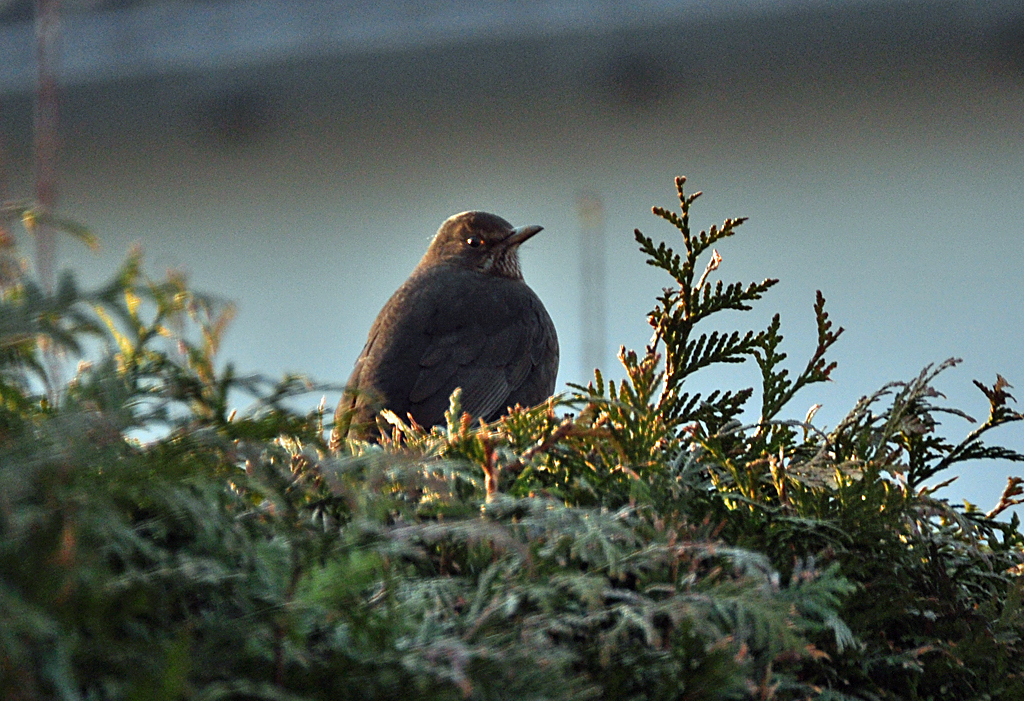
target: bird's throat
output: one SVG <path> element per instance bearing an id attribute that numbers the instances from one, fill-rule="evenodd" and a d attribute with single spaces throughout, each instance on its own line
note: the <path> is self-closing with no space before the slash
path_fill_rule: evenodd
<path id="1" fill-rule="evenodd" d="M 484 273 L 517 280 L 523 280 L 517 249 L 513 248 L 511 249 L 504 249 L 497 252 L 484 260 L 478 270 Z"/>

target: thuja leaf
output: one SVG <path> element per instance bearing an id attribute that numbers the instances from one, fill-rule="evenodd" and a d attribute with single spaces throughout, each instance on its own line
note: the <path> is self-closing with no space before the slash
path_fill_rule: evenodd
<path id="1" fill-rule="evenodd" d="M 634 233 L 636 241 L 640 244 L 640 250 L 649 256 L 646 264 L 666 270 L 681 285 L 689 284 L 687 277 L 687 272 L 683 264 L 681 257 L 677 254 L 663 242 L 656 246 L 652 239 L 642 234 L 638 228 Z"/>
<path id="2" fill-rule="evenodd" d="M 988 419 L 979 427 L 970 433 L 960 444 L 951 448 L 942 460 L 934 467 L 933 474 L 948 468 L 955 463 L 978 459 L 1001 459 L 1016 462 L 1024 462 L 1024 454 L 1001 446 L 987 446 L 981 439 L 983 434 L 996 427 L 1010 422 L 1024 420 L 1024 415 L 1011 409 L 1007 403 L 1014 398 L 1005 389 L 1012 388 L 1002 376 L 997 375 L 997 381 L 993 386 L 989 387 L 975 380 L 974 384 L 986 395 L 990 403 L 990 413 Z"/>
<path id="3" fill-rule="evenodd" d="M 32 201 L 7 202 L 0 206 L 0 224 L 20 219 L 26 230 L 31 233 L 35 233 L 40 225 L 62 231 L 80 240 L 92 250 L 98 250 L 99 246 L 97 238 L 88 227 L 72 219 L 55 214 L 40 204 Z"/>
<path id="4" fill-rule="evenodd" d="M 836 364 L 826 362 L 825 354 L 845 330 L 841 327 L 835 331 L 824 309 L 825 299 L 819 289 L 816 294 L 815 311 L 817 331 L 817 345 L 803 372 L 793 380 L 789 379 L 789 371 L 778 366 L 788 356 L 779 350 L 782 339 L 779 315 L 775 315 L 766 332 L 761 337 L 763 345 L 753 353 L 762 373 L 762 401 L 761 422 L 769 421 L 785 406 L 800 389 L 809 384 L 827 381 Z"/>
<path id="5" fill-rule="evenodd" d="M 793 382 L 788 377 L 788 369 L 777 367 L 788 355 L 778 349 L 782 340 L 780 329 L 780 315 L 775 314 L 766 332 L 762 337 L 762 346 L 754 352 L 755 359 L 761 369 L 762 377 L 762 406 L 761 417 L 763 422 L 775 414 L 782 405 L 782 400 L 793 386 Z"/>
<path id="6" fill-rule="evenodd" d="M 723 427 L 733 421 L 741 414 L 746 403 L 754 393 L 752 387 L 734 392 L 730 391 L 722 392 L 715 390 L 707 398 L 692 414 L 692 418 L 701 422 L 706 426 L 708 434 L 718 433 Z"/>
<path id="7" fill-rule="evenodd" d="M 679 394 L 672 389 L 667 395 L 663 403 L 666 407 L 664 414 L 666 418 L 675 419 L 677 418 L 683 422 L 689 421 L 694 419 L 696 410 L 703 404 L 701 393 L 696 393 L 692 395 L 686 392 Z"/>
<path id="8" fill-rule="evenodd" d="M 763 334 L 756 334 L 750 330 L 743 336 L 734 331 L 730 335 L 717 332 L 703 334 L 697 339 L 686 344 L 682 349 L 681 357 L 670 356 L 668 360 L 669 369 L 666 381 L 669 387 L 674 387 L 690 375 L 705 367 L 720 363 L 738 363 L 746 361 L 746 356 L 751 355 L 760 344 Z"/>
<path id="9" fill-rule="evenodd" d="M 816 349 L 803 374 L 807 379 L 800 383 L 800 387 L 807 383 L 827 381 L 832 370 L 837 366 L 836 361 L 826 364 L 824 356 L 827 351 L 837 340 L 844 331 L 844 327 L 839 327 L 836 331 L 832 331 L 832 322 L 828 319 L 828 315 L 824 310 L 825 298 L 819 289 L 816 293 L 816 301 L 814 306 L 818 337 Z"/>
<path id="10" fill-rule="evenodd" d="M 695 321 L 724 309 L 730 309 L 740 311 L 747 311 L 753 308 L 747 303 L 760 299 L 767 290 L 778 283 L 778 279 L 767 278 L 759 283 L 750 283 L 745 289 L 740 282 L 731 284 L 723 289 L 723 281 L 718 281 L 714 288 L 709 285 L 703 286 L 701 297 L 699 301 L 695 298 L 695 304 L 690 317 Z"/>
<path id="11" fill-rule="evenodd" d="M 658 345 L 664 343 L 665 369 L 661 396 L 656 405 L 658 412 L 671 421 L 691 421 L 703 416 L 716 425 L 721 425 L 742 411 L 742 404 L 752 395 L 750 391 L 714 395 L 704 400 L 679 391 L 687 377 L 704 368 L 717 364 L 743 362 L 765 344 L 764 332 L 726 332 L 714 331 L 694 337 L 694 327 L 702 320 L 722 310 L 745 311 L 778 281 L 770 278 L 745 285 L 739 282 L 725 285 L 721 280 L 710 282 L 707 277 L 720 266 L 722 259 L 716 249 L 695 284 L 700 256 L 720 241 L 734 234 L 745 218 L 732 218 L 695 235 L 690 228 L 690 208 L 701 193 L 685 194 L 685 177 L 677 177 L 675 182 L 681 208 L 678 213 L 659 207 L 652 208 L 653 213 L 678 229 L 683 239 L 684 255 L 677 253 L 664 242 L 657 243 L 636 229 L 635 237 L 649 265 L 666 271 L 676 281 L 677 287 L 664 289 L 647 320 L 656 331 L 646 354 L 651 357 L 659 354 Z"/>
<path id="12" fill-rule="evenodd" d="M 1014 400 L 1014 397 L 1004 390 L 1012 387 L 1002 376 L 997 374 L 997 381 L 991 388 L 976 380 L 972 382 L 986 395 L 990 403 L 990 415 L 985 425 L 994 426 L 1013 421 L 1024 420 L 1024 415 L 1011 409 L 1008 404 L 1008 400 Z"/>
<path id="13" fill-rule="evenodd" d="M 926 366 L 917 378 L 909 382 L 890 383 L 885 389 L 900 388 L 893 398 L 891 407 L 883 417 L 885 423 L 879 428 L 875 442 L 875 450 L 885 452 L 889 444 L 906 453 L 907 485 L 909 490 L 914 491 L 924 482 L 957 460 L 956 456 L 969 449 L 971 442 L 992 426 L 982 426 L 956 448 L 934 430 L 937 425 L 936 414 L 951 414 L 972 422 L 971 417 L 958 409 L 934 404 L 933 398 L 945 398 L 932 384 L 938 374 L 958 363 L 960 359 L 952 358 L 936 366 Z"/>

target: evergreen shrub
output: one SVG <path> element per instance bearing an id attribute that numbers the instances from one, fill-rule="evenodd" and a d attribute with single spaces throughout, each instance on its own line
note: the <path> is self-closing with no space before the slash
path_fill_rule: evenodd
<path id="1" fill-rule="evenodd" d="M 820 292 L 814 304 L 818 345 L 799 373 L 786 368 L 778 315 L 765 330 L 705 331 L 707 318 L 726 310 L 749 310 L 777 281 L 728 285 L 712 279 L 721 259 L 713 247 L 736 233 L 742 218 L 694 234 L 689 211 L 700 193 L 687 194 L 678 178 L 679 211 L 653 210 L 681 235 L 681 251 L 636 232 L 642 254 L 672 279 L 647 317 L 655 333 L 647 348 L 619 353 L 625 379 L 608 381 L 599 370 L 590 383 L 482 427 L 461 414 L 456 392 L 446 427 L 423 429 L 385 411 L 379 444 L 350 441 L 339 456 L 327 453 L 322 406 L 305 416 L 288 408 L 293 396 L 322 389 L 296 376 L 273 382 L 218 365 L 216 351 L 231 308 L 190 291 L 182 279 L 148 280 L 135 253 L 108 286 L 86 293 L 67 276 L 49 293 L 22 272 L 12 237 L 0 241 L 0 685 L 5 699 L 754 699 L 911 700 L 1024 699 L 1020 521 L 997 518 L 1020 501 L 1023 480 L 1011 477 L 999 505 L 987 513 L 935 497 L 954 469 L 976 460 L 1024 460 L 1018 452 L 986 442 L 993 428 L 1019 419 L 1004 379 L 978 386 L 992 405 L 988 418 L 958 442 L 939 434 L 939 418 L 963 413 L 944 405 L 934 382 L 951 360 L 864 397 L 836 427 L 825 431 L 787 413 L 796 392 L 827 379 L 835 365 L 825 357 L 838 338 Z M 752 360 L 759 366 L 762 386 L 693 394 L 687 380 L 710 366 Z M 27 205 L 8 205 L 2 215 L 31 225 L 46 215 Z M 54 368 L 81 353 L 90 355 L 64 383 Z M 243 392 L 253 398 L 249 410 L 233 411 Z"/>

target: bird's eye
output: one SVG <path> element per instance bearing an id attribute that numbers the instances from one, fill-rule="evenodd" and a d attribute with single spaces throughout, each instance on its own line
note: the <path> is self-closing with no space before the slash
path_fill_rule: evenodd
<path id="1" fill-rule="evenodd" d="M 483 245 L 483 240 L 480 236 L 475 235 L 468 237 L 465 241 L 466 245 L 472 248 L 477 248 Z"/>

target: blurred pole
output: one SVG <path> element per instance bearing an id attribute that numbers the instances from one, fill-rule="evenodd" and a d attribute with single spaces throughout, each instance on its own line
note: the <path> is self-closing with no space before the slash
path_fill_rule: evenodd
<path id="1" fill-rule="evenodd" d="M 59 0 L 35 0 L 38 81 L 34 120 L 34 143 L 36 204 L 46 215 L 55 212 L 57 194 L 58 110 L 57 59 L 59 37 Z M 45 221 L 38 221 L 31 227 L 36 243 L 36 276 L 44 291 L 52 293 L 54 286 L 55 237 L 53 228 Z M 43 337 L 40 342 L 46 370 L 46 394 L 51 405 L 57 404 L 62 374 L 60 360 L 54 347 Z"/>
<path id="2" fill-rule="evenodd" d="M 5 220 L 0 220 L 0 296 L 16 281 L 18 267 L 15 259 L 14 238 L 13 233 L 7 224 Z M 6 144 L 3 138 L 2 120 L 3 116 L 3 104 L 0 102 L 0 205 L 6 204 L 8 198 Z"/>
<path id="3" fill-rule="evenodd" d="M 38 76 L 37 97 L 35 110 L 34 129 L 35 186 L 37 204 L 45 213 L 52 213 L 55 209 L 57 196 L 56 190 L 58 141 L 58 107 L 57 58 L 60 33 L 59 20 L 59 0 L 35 0 Z M 36 275 L 45 290 L 52 291 L 54 283 L 55 239 L 53 228 L 44 222 L 35 226 L 36 252 Z"/>
<path id="4" fill-rule="evenodd" d="M 577 199 L 577 209 L 581 227 L 580 265 L 581 295 L 580 320 L 581 336 L 581 359 L 582 367 L 589 377 L 594 369 L 601 367 L 605 363 L 607 293 L 606 289 L 605 228 L 603 203 L 599 195 L 593 192 L 580 194 Z"/>

